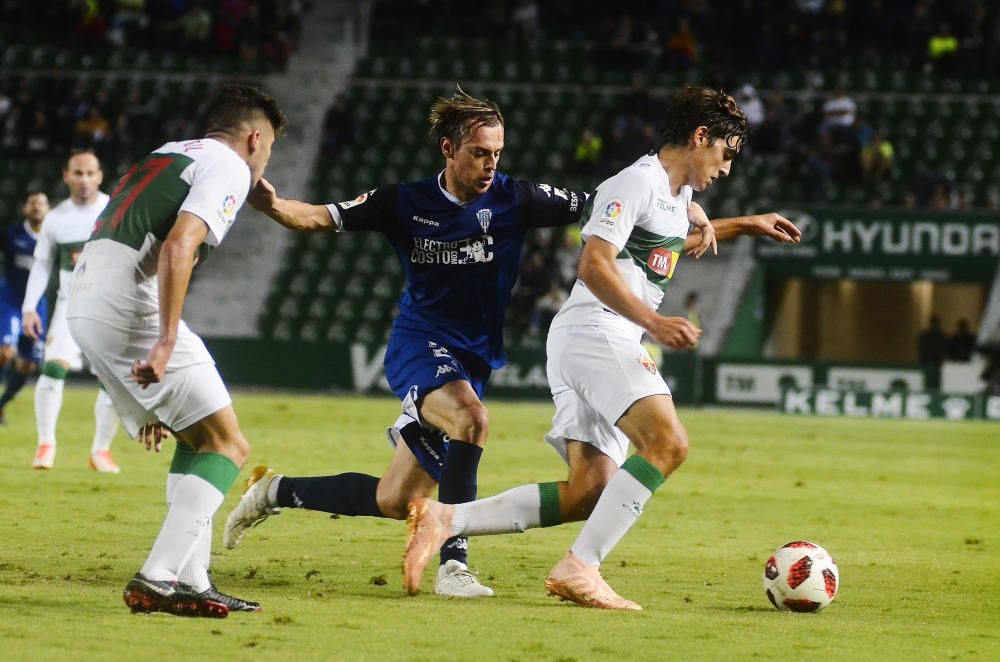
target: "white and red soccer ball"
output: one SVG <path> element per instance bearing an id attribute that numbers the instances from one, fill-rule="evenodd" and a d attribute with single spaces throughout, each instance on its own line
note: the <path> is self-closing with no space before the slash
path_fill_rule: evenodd
<path id="1" fill-rule="evenodd" d="M 839 572 L 835 561 L 827 551 L 814 543 L 803 541 L 793 541 L 776 550 L 766 563 L 763 576 L 763 583 L 766 595 L 772 604 L 781 611 L 814 612 L 822 610 L 833 601 L 839 587 Z"/>

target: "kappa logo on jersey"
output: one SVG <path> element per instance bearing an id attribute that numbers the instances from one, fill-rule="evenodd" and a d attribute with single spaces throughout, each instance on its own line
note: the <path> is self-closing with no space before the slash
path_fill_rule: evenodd
<path id="1" fill-rule="evenodd" d="M 356 199 L 339 203 L 338 202 L 338 206 L 344 209 L 348 209 L 355 206 L 362 204 L 367 201 L 370 194 L 374 192 L 374 190 L 360 194 Z"/>
<path id="2" fill-rule="evenodd" d="M 576 193 L 564 188 L 553 188 L 552 186 L 545 184 L 538 184 L 538 188 L 544 192 L 550 197 L 554 195 L 569 201 L 570 202 L 569 211 L 573 212 L 577 211 L 579 204 L 579 199 Z"/>
<path id="3" fill-rule="evenodd" d="M 488 231 L 489 226 L 492 216 L 492 210 L 488 208 L 485 208 L 478 211 L 476 215 L 482 229 L 484 233 Z"/>
<path id="4" fill-rule="evenodd" d="M 424 218 L 415 214 L 412 218 L 413 221 L 427 225 L 436 227 L 441 226 L 439 222 Z"/>
<path id="5" fill-rule="evenodd" d="M 220 206 L 220 215 L 221 219 L 228 222 L 232 220 L 235 214 L 236 206 L 236 196 L 231 193 L 226 195 Z"/>
<path id="6" fill-rule="evenodd" d="M 609 227 L 613 226 L 617 218 L 621 215 L 623 208 L 623 202 L 619 199 L 613 199 L 608 202 L 599 221 L 602 225 Z"/>
<path id="7" fill-rule="evenodd" d="M 652 374 L 657 374 L 657 368 L 655 363 L 649 355 L 648 353 L 644 352 L 637 357 L 637 361 L 640 365 L 648 370 Z"/>
<path id="8" fill-rule="evenodd" d="M 653 250 L 650 254 L 646 264 L 654 272 L 660 275 L 668 278 L 672 278 L 677 261 L 680 253 L 660 247 Z"/>

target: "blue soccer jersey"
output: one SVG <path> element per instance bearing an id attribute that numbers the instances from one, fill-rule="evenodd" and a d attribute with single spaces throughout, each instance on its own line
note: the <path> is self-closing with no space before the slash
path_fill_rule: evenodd
<path id="1" fill-rule="evenodd" d="M 38 235 L 31 230 L 27 221 L 6 227 L 2 235 L 3 275 L 0 281 L 0 341 L 5 345 L 18 345 L 20 356 L 34 360 L 39 360 L 43 345 L 21 336 L 21 310 L 29 273 L 33 262 L 33 255 Z M 42 297 L 37 309 L 44 326 L 47 314 L 46 300 Z"/>
<path id="2" fill-rule="evenodd" d="M 333 204 L 346 231 L 375 230 L 385 234 L 405 269 L 407 285 L 399 301 L 400 314 L 394 323 L 393 333 L 437 338 L 452 350 L 471 353 L 495 370 L 505 365 L 503 342 L 504 317 L 518 273 L 521 251 L 528 228 L 579 223 L 586 194 L 521 180 L 496 172 L 490 189 L 464 206 L 450 199 L 441 186 L 440 177 L 386 186 L 361 194 L 355 200 Z"/>

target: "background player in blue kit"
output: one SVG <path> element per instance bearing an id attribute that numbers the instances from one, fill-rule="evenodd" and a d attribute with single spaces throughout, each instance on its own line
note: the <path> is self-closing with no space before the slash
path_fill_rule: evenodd
<path id="1" fill-rule="evenodd" d="M 6 227 L 2 235 L 3 277 L 0 285 L 0 369 L 5 370 L 4 389 L 0 399 L 0 425 L 5 421 L 4 409 L 22 388 L 31 374 L 35 371 L 43 356 L 45 335 L 44 327 L 38 341 L 21 333 L 21 310 L 37 238 L 42 226 L 42 222 L 49 210 L 49 202 L 45 192 L 33 191 L 27 194 L 23 208 L 24 221 Z M 47 316 L 46 302 L 42 299 L 39 304 L 39 313 L 43 323 Z"/>
<path id="2" fill-rule="evenodd" d="M 586 194 L 520 180 L 496 171 L 504 145 L 504 119 L 495 103 L 470 97 L 460 89 L 450 99 L 438 99 L 430 111 L 431 133 L 446 161 L 443 171 L 428 179 L 379 187 L 348 201 L 323 206 L 282 199 L 264 179 L 251 197 L 251 204 L 288 227 L 299 230 L 378 231 L 385 234 L 403 265 L 408 285 L 400 299 L 385 358 L 386 378 L 403 405 L 403 413 L 388 432 L 396 453 L 382 478 L 352 473 L 315 478 L 285 478 L 263 466 L 253 470 L 246 492 L 226 523 L 225 545 L 234 548 L 247 528 L 283 507 L 298 507 L 340 514 L 405 518 L 408 501 L 431 493 L 439 482 L 439 500 L 455 504 L 475 497 L 478 465 L 488 434 L 488 413 L 481 400 L 491 372 L 505 365 L 502 324 L 517 275 L 523 242 L 529 228 L 578 223 Z M 453 537 L 443 545 L 435 593 L 459 597 L 480 597 L 494 594 L 467 570 L 466 539 Z"/>

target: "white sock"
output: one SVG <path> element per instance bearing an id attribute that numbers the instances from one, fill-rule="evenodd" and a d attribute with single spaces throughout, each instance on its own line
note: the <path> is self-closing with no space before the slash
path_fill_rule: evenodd
<path id="1" fill-rule="evenodd" d="M 541 526 L 539 485 L 529 484 L 513 488 L 495 496 L 484 499 L 457 505 L 452 521 L 451 531 L 452 535 L 489 535 L 507 533 L 520 532 Z"/>
<path id="2" fill-rule="evenodd" d="M 282 477 L 284 477 L 279 475 L 272 479 L 268 486 L 266 496 L 266 502 L 268 506 L 278 508 L 277 503 L 278 487 Z"/>
<path id="3" fill-rule="evenodd" d="M 52 378 L 46 375 L 41 375 L 36 382 L 35 393 L 35 411 L 39 445 L 46 444 L 56 445 L 56 424 L 62 403 L 65 380 Z"/>
<path id="4" fill-rule="evenodd" d="M 181 477 L 171 495 L 171 504 L 161 529 L 141 572 L 148 579 L 166 581 L 177 579 L 180 571 L 194 554 L 199 538 L 206 529 L 210 529 L 213 515 L 225 499 L 223 493 L 209 482 L 194 474 L 186 474 Z"/>
<path id="5" fill-rule="evenodd" d="M 637 520 L 652 492 L 623 467 L 616 472 L 606 486 L 595 507 L 579 534 L 570 551 L 583 562 L 595 566 L 599 565 Z"/>
<path id="6" fill-rule="evenodd" d="M 211 553 L 212 529 L 210 525 L 199 538 L 194 551 L 187 563 L 178 574 L 179 580 L 190 585 L 199 591 L 207 590 L 211 584 L 208 573 Z M 169 510 L 174 490 L 184 474 L 168 473 L 166 484 L 167 504 Z"/>
<path id="7" fill-rule="evenodd" d="M 117 431 L 119 420 L 110 396 L 102 389 L 100 389 L 94 405 L 95 427 L 95 433 L 90 453 L 95 454 L 100 451 L 106 451 L 110 449 L 114 437 Z"/>

